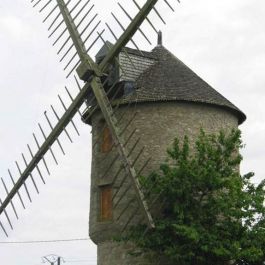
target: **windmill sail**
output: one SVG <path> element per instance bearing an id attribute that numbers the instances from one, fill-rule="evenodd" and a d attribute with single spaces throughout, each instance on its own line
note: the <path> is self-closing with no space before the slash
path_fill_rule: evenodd
<path id="1" fill-rule="evenodd" d="M 41 146 L 34 134 L 34 138 L 39 148 L 35 156 L 28 145 L 28 148 L 32 158 L 29 163 L 24 159 L 27 168 L 22 172 L 18 166 L 21 174 L 17 182 L 14 181 L 10 172 L 11 179 L 14 185 L 11 191 L 6 190 L 7 194 L 6 198 L 0 202 L 0 213 L 5 215 L 12 230 L 13 228 L 11 222 L 6 210 L 8 205 L 11 205 L 14 212 L 17 215 L 13 202 L 14 195 L 18 195 L 23 207 L 25 206 L 19 192 L 22 187 L 24 187 L 29 198 L 31 200 L 26 183 L 27 179 L 31 178 L 32 182 L 35 183 L 32 173 L 35 168 L 44 182 L 43 176 L 39 169 L 38 164 L 42 161 L 44 164 L 48 174 L 51 174 L 45 160 L 45 154 L 50 151 L 56 163 L 57 161 L 51 145 L 57 142 L 62 152 L 64 151 L 58 138 L 62 132 L 65 132 L 70 141 L 72 141 L 70 136 L 67 131 L 66 127 L 71 122 L 77 131 L 72 119 L 85 101 L 89 109 L 86 120 L 98 109 L 100 109 L 111 132 L 114 141 L 114 145 L 117 150 L 119 155 L 115 157 L 110 167 L 118 160 L 122 161 L 120 169 L 112 180 L 115 182 L 119 174 L 124 170 L 125 176 L 120 184 L 120 188 L 124 187 L 125 180 L 129 177 L 131 183 L 134 189 L 135 196 L 133 203 L 137 200 L 137 206 L 130 217 L 125 224 L 126 227 L 140 207 L 145 223 L 151 228 L 155 226 L 137 177 L 141 172 L 141 168 L 137 173 L 134 166 L 141 155 L 141 150 L 132 161 L 131 155 L 139 141 L 137 141 L 128 149 L 128 143 L 135 131 L 131 132 L 129 137 L 125 139 L 123 133 L 129 126 L 134 117 L 131 118 L 125 128 L 119 128 L 119 122 L 123 117 L 116 117 L 116 110 L 119 106 L 117 103 L 113 110 L 112 100 L 115 100 L 115 96 L 119 91 L 117 84 L 119 83 L 121 76 L 115 79 L 109 89 L 105 92 L 105 85 L 109 80 L 111 76 L 106 76 L 106 72 L 109 72 L 109 67 L 116 61 L 121 69 L 123 67 L 116 60 L 121 51 L 136 69 L 133 60 L 128 53 L 125 47 L 130 40 L 143 56 L 144 55 L 132 38 L 138 30 L 147 41 L 150 42 L 147 36 L 140 28 L 141 24 L 146 20 L 157 33 L 157 30 L 147 15 L 153 10 L 164 23 L 164 21 L 155 6 L 158 0 L 147 0 L 142 7 L 134 0 L 133 1 L 139 11 L 133 19 L 120 3 L 119 5 L 131 22 L 125 29 L 113 13 L 114 20 L 125 30 L 118 38 L 108 24 L 106 24 L 107 28 L 116 39 L 116 43 L 111 46 L 107 44 L 108 52 L 98 64 L 89 56 L 88 52 L 98 40 L 102 40 L 106 45 L 107 43 L 102 36 L 105 30 L 97 32 L 97 36 L 87 49 L 85 43 L 97 29 L 100 22 L 99 20 L 87 36 L 83 41 L 83 35 L 87 28 L 91 26 L 96 20 L 97 14 L 92 17 L 80 33 L 79 29 L 82 23 L 91 12 L 93 5 L 89 8 L 88 5 L 91 0 L 85 1 L 79 0 L 71 9 L 69 8 L 71 0 L 65 3 L 64 0 L 50 0 L 40 9 L 40 13 L 53 4 L 55 4 L 50 10 L 44 21 L 49 20 L 53 14 L 55 17 L 49 27 L 51 37 L 59 28 L 64 26 L 64 28 L 55 41 L 54 45 L 59 41 L 62 36 L 68 32 L 69 35 L 63 43 L 58 52 L 60 55 L 66 48 L 66 50 L 61 60 L 67 57 L 71 50 L 73 55 L 68 62 L 65 69 L 74 64 L 68 75 L 68 76 L 75 70 L 77 71 L 79 78 L 86 82 L 82 88 L 78 83 L 80 91 L 76 98 L 72 98 L 72 103 L 67 109 L 59 96 L 59 98 L 65 110 L 64 116 L 59 117 L 53 107 L 51 106 L 53 113 L 59 121 L 56 125 L 52 126 L 46 113 L 45 116 L 51 128 L 50 134 L 46 137 L 40 124 L 39 127 L 45 139 Z M 36 1 L 32 0 L 33 6 L 38 6 L 43 2 L 42 0 Z M 128 203 L 120 214 L 119 219 L 130 206 Z M 81 11 L 86 7 L 88 8 L 84 16 L 80 18 Z M 0 225 L 7 236 L 6 230 L 0 221 Z M 143 162 L 142 168 L 148 163 L 149 159 Z M 172 9 L 173 9 L 167 0 L 163 1 Z M 127 186 L 123 191 L 125 194 L 128 190 Z M 77 10 L 83 2 L 84 2 L 78 12 Z M 80 22 L 76 22 L 78 17 Z M 76 51 L 72 51 L 74 46 Z M 120 196 L 121 201 L 124 196 Z M 37 191 L 39 189 L 34 185 Z M 72 12 L 76 12 L 74 16 Z"/>

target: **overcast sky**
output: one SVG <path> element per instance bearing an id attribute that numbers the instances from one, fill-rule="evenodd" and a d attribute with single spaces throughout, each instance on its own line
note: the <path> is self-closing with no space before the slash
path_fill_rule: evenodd
<path id="1" fill-rule="evenodd" d="M 176 5 L 177 0 L 170 0 L 176 10 L 174 14 L 162 4 L 161 8 L 167 22 L 165 27 L 154 17 L 154 22 L 163 32 L 163 45 L 195 71 L 201 77 L 246 113 L 248 119 L 241 127 L 246 147 L 243 152 L 244 160 L 241 168 L 242 174 L 253 170 L 256 174 L 256 181 L 263 179 L 265 175 L 264 163 L 265 131 L 265 51 L 265 36 L 264 32 L 265 22 L 265 2 L 258 0 L 222 0 L 183 0 L 181 5 Z M 28 160 L 27 143 L 35 150 L 32 132 L 36 132 L 41 142 L 41 135 L 38 130 L 37 123 L 46 124 L 43 114 L 46 109 L 51 116 L 49 105 L 54 103 L 59 113 L 63 113 L 57 99 L 57 94 L 61 94 L 68 105 L 69 101 L 64 90 L 64 85 L 69 85 L 74 96 L 76 90 L 71 79 L 67 80 L 55 52 L 58 50 L 51 47 L 52 41 L 47 38 L 47 25 L 41 23 L 42 17 L 30 4 L 30 0 L 1 0 L 0 7 L 0 150 L 0 177 L 4 178 L 10 187 L 7 168 L 11 169 L 15 178 L 19 177 L 13 161 L 18 160 L 22 168 L 21 152 L 25 152 Z M 54 147 L 59 160 L 59 167 L 48 157 L 50 168 L 52 175 L 46 178 L 47 183 L 44 187 L 37 178 L 40 190 L 39 197 L 31 186 L 33 204 L 29 203 L 25 193 L 23 197 L 27 207 L 26 211 L 16 202 L 20 220 L 16 221 L 11 212 L 14 228 L 13 232 L 6 226 L 9 233 L 8 239 L 0 232 L 0 242 L 18 241 L 81 238 L 88 237 L 90 164 L 91 162 L 90 127 L 81 123 L 79 117 L 74 117 L 82 137 L 77 136 L 73 128 L 69 128 L 75 144 L 70 144 L 64 136 L 62 140 L 67 156 L 61 155 L 60 150 Z M 41 256 L 53 253 L 63 256 L 69 265 L 71 260 L 83 260 L 83 264 L 96 264 L 96 249 L 91 241 L 45 244 L 0 244 L 0 254 L 1 264 L 10 265 L 36 265 L 41 263 Z M 97 0 L 95 4 L 102 20 L 108 20 L 115 30 L 119 30 L 109 15 L 111 10 L 116 10 L 115 1 Z M 153 41 L 153 46 L 147 46 L 139 37 L 139 45 L 145 49 L 152 49 L 155 44 L 155 37 L 152 31 L 146 27 L 147 33 Z M 1 186 L 0 196 L 3 200 L 5 195 Z M 129 8 L 128 0 L 121 0 Z M 47 125 L 43 125 L 48 134 Z"/>

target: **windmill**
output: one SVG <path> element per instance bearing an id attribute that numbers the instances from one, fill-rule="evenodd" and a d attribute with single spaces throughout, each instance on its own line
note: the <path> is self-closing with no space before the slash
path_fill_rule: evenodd
<path id="1" fill-rule="evenodd" d="M 140 187 L 137 176 L 141 173 L 136 171 L 134 165 L 136 162 L 131 159 L 131 155 L 138 143 L 137 141 L 129 150 L 129 141 L 132 137 L 134 132 L 132 130 L 130 139 L 124 139 L 123 132 L 125 128 L 120 128 L 119 123 L 123 117 L 116 117 L 116 110 L 119 106 L 119 103 L 114 103 L 121 88 L 118 84 L 122 82 L 120 75 L 110 81 L 110 73 L 114 63 L 120 66 L 117 58 L 121 51 L 128 60 L 132 67 L 137 68 L 132 59 L 125 48 L 126 44 L 131 40 L 138 50 L 137 44 L 131 39 L 138 30 L 144 37 L 148 41 L 147 35 L 139 28 L 145 19 L 155 31 L 157 34 L 157 30 L 147 15 L 153 10 L 164 23 L 164 21 L 155 6 L 158 1 L 146 1 L 143 5 L 133 1 L 138 11 L 133 18 L 120 3 L 120 8 L 131 21 L 128 27 L 124 28 L 118 18 L 113 14 L 114 18 L 118 24 L 124 31 L 119 38 L 107 23 L 106 26 L 109 31 L 114 37 L 116 41 L 114 45 L 110 45 L 103 37 L 104 30 L 99 32 L 95 40 L 87 48 L 85 43 L 97 29 L 99 22 L 95 25 L 86 38 L 83 35 L 89 27 L 96 19 L 96 15 L 87 20 L 94 5 L 87 9 L 90 1 L 63 2 L 63 0 L 53 1 L 32 0 L 33 7 L 41 7 L 39 12 L 46 12 L 46 16 L 43 20 L 51 23 L 48 29 L 52 32 L 50 36 L 59 32 L 61 26 L 65 24 L 65 28 L 60 33 L 54 44 L 56 44 L 65 34 L 69 34 L 60 48 L 58 52 L 60 54 L 64 53 L 61 58 L 61 62 L 71 54 L 65 69 L 74 64 L 66 77 L 68 77 L 76 70 L 80 79 L 84 82 L 84 86 L 80 84 L 75 76 L 76 83 L 80 90 L 79 94 L 73 99 L 67 88 L 66 90 L 73 103 L 67 108 L 60 96 L 59 99 L 66 112 L 60 118 L 53 106 L 51 106 L 51 111 L 58 121 L 56 125 L 51 124 L 47 111 L 44 113 L 51 130 L 50 134 L 46 135 L 41 125 L 38 125 L 44 139 L 42 144 L 33 133 L 34 139 L 39 150 L 34 154 L 31 147 L 27 145 L 28 151 L 32 158 L 31 161 L 27 161 L 23 153 L 22 158 L 26 168 L 23 170 L 17 161 L 16 164 L 20 177 L 16 182 L 12 172 L 8 169 L 8 174 L 13 185 L 13 189 L 9 190 L 5 180 L 0 179 L 6 192 L 7 196 L 3 200 L 3 194 L 0 203 L 0 215 L 5 217 L 11 229 L 13 229 L 12 219 L 8 210 L 12 210 L 16 218 L 19 218 L 13 198 L 17 196 L 23 208 L 25 208 L 26 204 L 24 199 L 21 195 L 21 189 L 25 190 L 28 200 L 32 201 L 27 182 L 31 181 L 37 193 L 39 192 L 33 172 L 38 174 L 44 184 L 45 182 L 44 174 L 39 167 L 39 163 L 43 163 L 48 175 L 50 171 L 45 158 L 45 153 L 50 152 L 55 162 L 58 163 L 52 146 L 55 142 L 64 154 L 64 151 L 59 137 L 61 133 L 65 133 L 71 142 L 72 141 L 67 129 L 67 126 L 70 122 L 78 134 L 78 131 L 75 124 L 72 119 L 74 115 L 78 112 L 83 103 L 87 104 L 86 120 L 100 109 L 104 117 L 105 123 L 102 134 L 104 134 L 104 128 L 108 127 L 113 139 L 113 148 L 117 149 L 119 155 L 115 157 L 115 161 L 119 160 L 123 162 L 118 174 L 122 171 L 125 176 L 130 182 L 133 188 L 133 202 L 137 201 L 137 212 L 139 207 L 141 217 L 150 229 L 155 226 L 147 204 Z M 88 52 L 100 39 L 107 48 L 107 52 L 103 59 L 97 62 L 90 57 Z M 1 229 L 8 236 L 7 230 L 2 222 L 0 222 Z M 170 4 L 165 0 L 163 2 L 173 10 Z M 143 161 L 142 170 L 149 160 Z M 122 214 L 124 214 L 129 206 L 129 203 Z M 133 219 L 130 217 L 126 225 Z M 138 52 L 144 57 L 143 51 Z M 137 161 L 141 154 L 140 152 L 137 157 Z M 81 24 L 86 21 L 86 26 Z M 73 55 L 71 53 L 75 47 Z M 82 12 L 86 8 L 86 12 Z M 83 26 L 82 31 L 79 30 Z"/>
<path id="2" fill-rule="evenodd" d="M 61 60 L 70 57 L 65 69 L 69 69 L 68 77 L 75 69 L 85 85 L 80 85 L 78 78 L 74 78 L 81 92 L 73 99 L 67 88 L 66 90 L 73 103 L 67 108 L 59 96 L 60 101 L 65 110 L 64 116 L 59 117 L 52 106 L 51 110 L 59 122 L 55 125 L 51 124 L 48 113 L 44 113 L 52 132 L 47 136 L 39 124 L 40 130 L 45 140 L 41 145 L 34 134 L 34 138 L 39 148 L 35 156 L 28 145 L 32 160 L 28 163 L 23 157 L 26 167 L 18 181 L 14 183 L 14 187 L 10 192 L 6 187 L 7 197 L 2 202 L 0 213 L 5 217 L 11 228 L 12 226 L 8 211 L 8 205 L 17 217 L 17 212 L 12 199 L 16 194 L 24 208 L 25 204 L 20 192 L 21 188 L 25 190 L 28 197 L 31 200 L 26 181 L 31 181 L 37 191 L 38 187 L 34 183 L 34 177 L 31 171 L 37 171 L 44 183 L 43 173 L 37 168 L 39 161 L 43 163 L 49 175 L 49 169 L 45 159 L 46 152 L 50 152 L 56 163 L 57 162 L 53 149 L 54 142 L 64 153 L 59 137 L 62 132 L 72 141 L 66 126 L 70 123 L 76 128 L 72 118 L 78 111 L 84 102 L 87 106 L 85 113 L 81 113 L 83 121 L 92 125 L 93 143 L 92 183 L 91 190 L 92 195 L 90 224 L 91 236 L 96 243 L 105 245 L 100 248 L 101 258 L 105 256 L 103 251 L 110 252 L 113 246 L 104 242 L 114 235 L 126 232 L 126 227 L 140 222 L 146 224 L 149 229 L 154 227 L 153 214 L 156 198 L 151 203 L 147 203 L 148 198 L 144 196 L 137 177 L 144 172 L 150 172 L 150 164 L 162 162 L 152 158 L 152 151 L 158 152 L 155 143 L 151 142 L 148 134 L 153 128 L 146 130 L 150 123 L 136 108 L 137 103 L 144 100 L 146 94 L 142 91 L 141 97 L 135 96 L 136 86 L 134 78 L 138 77 L 138 82 L 144 87 L 149 89 L 154 100 L 160 99 L 198 102 L 224 109 L 217 121 L 226 117 L 225 126 L 232 127 L 244 121 L 245 117 L 237 108 L 213 91 L 193 74 L 180 62 L 162 47 L 162 37 L 151 21 L 147 16 L 152 9 L 159 18 L 164 21 L 159 12 L 154 6 L 158 1 L 146 1 L 142 6 L 133 1 L 138 11 L 134 17 L 119 3 L 121 9 L 131 22 L 128 26 L 124 27 L 117 17 L 113 14 L 114 19 L 124 31 L 119 38 L 107 23 L 107 28 L 115 40 L 114 45 L 104 38 L 104 30 L 99 32 L 88 48 L 82 40 L 83 33 L 95 21 L 96 16 L 92 17 L 83 29 L 79 31 L 82 21 L 92 12 L 89 7 L 82 18 L 80 11 L 85 9 L 89 2 L 78 1 L 70 7 L 71 1 L 65 2 L 58 0 L 48 13 L 44 20 L 49 20 L 54 15 L 50 28 L 52 37 L 62 25 L 66 25 L 53 44 L 58 44 L 62 35 L 69 31 L 69 35 L 64 39 L 58 53 L 63 54 Z M 145 20 L 159 37 L 158 47 L 151 53 L 140 50 L 137 44 L 132 40 L 135 49 L 125 48 L 127 42 L 132 39 L 137 30 L 148 41 L 146 34 L 139 27 Z M 185 78 L 179 80 L 184 90 L 177 95 L 165 86 L 161 92 L 155 89 L 154 82 L 161 85 L 157 77 L 159 72 L 164 74 L 164 82 L 169 81 L 174 84 L 172 77 L 179 75 L 171 69 L 177 69 Z M 174 126 L 174 132 L 179 131 L 184 136 L 185 121 L 174 115 L 175 111 L 171 115 L 173 121 L 180 120 Z M 102 41 L 103 46 L 98 53 L 95 61 L 89 56 L 88 52 L 97 41 Z M 184 117 L 194 117 L 194 113 L 189 112 L 190 108 L 184 110 L 178 106 L 177 111 Z M 50 6 L 53 1 L 49 1 L 40 8 L 41 13 Z M 145 141 L 154 145 L 153 149 L 145 150 Z M 188 79 L 190 88 L 188 96 L 185 90 L 185 83 Z M 205 114 L 201 109 L 194 105 L 193 112 Z M 209 119 L 211 123 L 208 128 L 212 128 L 214 123 L 217 129 L 221 126 Z M 37 7 L 44 2 L 34 0 L 33 4 Z M 162 68 L 166 61 L 171 70 Z M 98 23 L 96 23 L 91 32 L 96 32 Z M 141 139 L 139 131 L 143 133 L 145 140 Z M 1 222 L 2 230 L 7 234 L 5 227 Z M 148 117 L 155 116 L 156 112 L 151 112 Z M 150 80 L 146 77 L 152 77 L 153 82 L 145 82 Z M 173 9 L 168 2 L 164 1 L 166 5 Z M 209 107 L 209 112 L 212 116 L 213 110 Z M 76 50 L 69 56 L 74 46 Z M 207 95 L 211 95 L 211 101 L 207 99 Z M 13 183 L 13 177 L 10 171 L 10 178 Z M 174 136 L 166 134 L 167 139 Z M 205 117 L 205 125 L 209 121 Z M 85 41 L 92 35 L 88 34 Z M 78 12 L 78 5 L 82 6 Z M 108 261 L 101 261 L 103 265 Z M 219 115 L 216 110 L 215 117 Z M 59 20 L 62 15 L 63 19 Z"/>

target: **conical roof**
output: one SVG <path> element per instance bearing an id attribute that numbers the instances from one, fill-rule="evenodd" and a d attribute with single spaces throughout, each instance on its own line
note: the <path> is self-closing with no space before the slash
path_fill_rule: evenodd
<path id="1" fill-rule="evenodd" d="M 137 102 L 160 101 L 176 101 L 191 102 L 209 104 L 224 108 L 234 113 L 238 118 L 239 124 L 245 121 L 246 117 L 244 113 L 203 80 L 181 61 L 160 44 L 159 46 L 155 47 L 151 53 L 156 58 L 156 62 L 140 75 L 136 82 L 137 89 L 133 95 L 130 95 L 130 100 L 137 100 Z"/>

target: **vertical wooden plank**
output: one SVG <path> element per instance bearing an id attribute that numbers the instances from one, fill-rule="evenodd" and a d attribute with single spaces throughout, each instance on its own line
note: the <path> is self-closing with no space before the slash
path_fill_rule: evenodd
<path id="1" fill-rule="evenodd" d="M 100 221 L 108 221 L 112 220 L 113 214 L 112 195 L 112 188 L 109 184 L 108 186 L 104 186 L 100 187 Z"/>
<path id="2" fill-rule="evenodd" d="M 102 134 L 101 153 L 102 151 L 102 153 L 106 153 L 110 152 L 111 149 L 113 144 L 113 139 L 109 128 L 107 127 L 105 127 Z"/>

